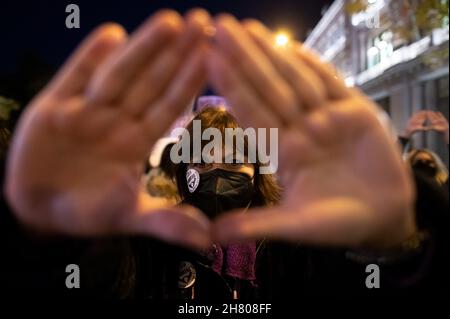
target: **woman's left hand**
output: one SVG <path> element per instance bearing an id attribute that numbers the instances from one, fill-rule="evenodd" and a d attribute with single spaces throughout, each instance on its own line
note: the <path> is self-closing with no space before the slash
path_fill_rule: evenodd
<path id="1" fill-rule="evenodd" d="M 415 196 L 411 177 L 396 146 L 381 126 L 376 115 L 376 106 L 363 95 L 354 89 L 347 88 L 344 82 L 337 77 L 333 69 L 297 43 L 285 48 L 275 48 L 272 33 L 256 20 L 241 24 L 231 16 L 223 15 L 216 19 L 216 45 L 209 59 L 210 79 L 216 89 L 227 98 L 244 125 L 261 128 L 279 128 L 280 168 L 285 194 L 280 206 L 254 209 L 244 214 L 240 212 L 229 214 L 218 219 L 215 224 L 214 231 L 216 237 L 223 242 L 236 241 L 266 237 L 304 243 L 380 249 L 396 247 L 416 231 L 413 205 Z"/>

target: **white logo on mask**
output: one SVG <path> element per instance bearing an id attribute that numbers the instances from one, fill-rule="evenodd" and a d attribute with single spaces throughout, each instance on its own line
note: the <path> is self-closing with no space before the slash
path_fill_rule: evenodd
<path id="1" fill-rule="evenodd" d="M 197 170 L 193 169 L 188 169 L 186 173 L 187 184 L 189 192 L 192 193 L 196 190 L 199 184 L 200 180 L 200 176 Z"/>

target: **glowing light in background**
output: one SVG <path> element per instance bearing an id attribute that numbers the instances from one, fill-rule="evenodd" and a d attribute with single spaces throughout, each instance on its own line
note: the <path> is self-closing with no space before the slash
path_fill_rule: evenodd
<path id="1" fill-rule="evenodd" d="M 288 32 L 284 31 L 280 31 L 275 34 L 275 46 L 280 47 L 286 47 L 289 43 L 291 39 L 291 38 Z"/>

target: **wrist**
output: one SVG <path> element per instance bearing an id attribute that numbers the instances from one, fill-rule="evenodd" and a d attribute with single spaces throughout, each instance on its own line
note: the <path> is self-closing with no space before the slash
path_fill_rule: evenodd
<path id="1" fill-rule="evenodd" d="M 399 250 L 403 249 L 406 242 L 417 234 L 418 230 L 415 218 L 415 210 L 412 208 L 403 208 L 401 213 L 396 213 L 398 217 L 395 221 L 391 220 L 388 225 L 384 223 L 379 225 L 376 227 L 377 231 L 375 232 L 361 245 L 356 249 L 361 251 L 380 252 L 380 253 Z"/>
<path id="2" fill-rule="evenodd" d="M 360 250 L 350 250 L 346 252 L 346 258 L 355 262 L 363 264 L 370 264 L 374 263 L 380 265 L 388 265 L 397 264 L 412 257 L 419 255 L 423 250 L 428 240 L 429 236 L 428 232 L 422 232 L 416 231 L 415 233 L 404 240 L 401 244 L 389 249 L 379 250 L 372 250 L 368 249 Z"/>

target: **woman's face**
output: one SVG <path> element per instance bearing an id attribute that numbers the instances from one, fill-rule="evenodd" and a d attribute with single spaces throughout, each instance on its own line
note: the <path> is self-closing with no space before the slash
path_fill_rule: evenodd
<path id="1" fill-rule="evenodd" d="M 429 153 L 425 152 L 418 152 L 414 157 L 411 162 L 412 166 L 414 170 L 422 172 L 431 177 L 435 177 L 438 171 L 437 165 L 434 160 L 434 159 Z"/>
<path id="2" fill-rule="evenodd" d="M 197 163 L 191 163 L 188 165 L 188 169 L 192 168 L 197 170 L 200 174 L 205 173 L 211 171 L 215 169 L 220 169 L 232 172 L 244 173 L 245 174 L 252 178 L 254 177 L 255 169 L 254 165 L 248 162 L 247 157 L 244 157 L 244 163 L 227 163 L 227 159 L 234 157 L 232 152 L 227 152 L 224 148 L 222 159 L 219 163 L 214 162 L 214 152 L 211 153 L 209 163 L 203 163 L 205 162 Z M 233 160 L 228 160 L 230 162 Z"/>
<path id="3" fill-rule="evenodd" d="M 193 168 L 197 170 L 200 174 L 208 172 L 215 169 L 221 169 L 232 172 L 236 172 L 243 173 L 247 175 L 251 178 L 253 178 L 255 170 L 253 164 L 243 163 L 244 164 L 236 163 L 192 163 L 188 165 L 188 169 Z"/>
<path id="4" fill-rule="evenodd" d="M 251 204 L 255 193 L 253 177 L 255 173 L 255 167 L 244 158 L 243 163 L 226 163 L 225 158 L 228 158 L 224 155 L 221 161 L 218 157 L 214 163 L 214 158 L 204 158 L 205 162 L 199 163 L 192 163 L 188 165 L 186 174 L 187 190 L 186 203 L 193 205 L 203 211 L 208 217 L 213 218 L 225 212 L 233 209 L 246 208 Z"/>
<path id="5" fill-rule="evenodd" d="M 434 159 L 433 158 L 429 153 L 424 152 L 420 152 L 414 157 L 413 162 L 413 163 L 418 162 L 429 162 L 434 163 Z"/>

